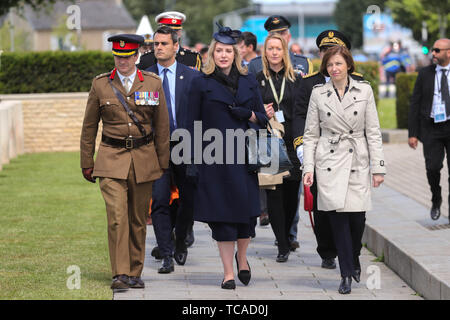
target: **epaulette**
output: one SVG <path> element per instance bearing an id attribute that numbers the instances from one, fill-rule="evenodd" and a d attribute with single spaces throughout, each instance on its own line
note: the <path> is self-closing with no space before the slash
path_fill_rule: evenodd
<path id="1" fill-rule="evenodd" d="M 361 73 L 353 72 L 350 74 L 355 75 L 360 77 L 364 77 L 363 76 Z"/>
<path id="2" fill-rule="evenodd" d="M 370 82 L 366 80 L 355 80 L 359 83 L 365 83 L 369 85 L 370 85 Z"/>
<path id="3" fill-rule="evenodd" d="M 153 72 L 142 70 L 141 69 L 142 74 L 154 77 L 158 79 L 160 79 L 160 77 L 156 74 Z"/>
<path id="4" fill-rule="evenodd" d="M 317 75 L 319 72 L 320 71 L 318 71 L 308 74 L 304 75 L 303 77 L 304 79 L 307 78 Z"/>
<path id="5" fill-rule="evenodd" d="M 104 73 L 96 76 L 95 79 L 99 79 L 103 77 L 106 77 L 111 75 L 112 71 L 109 72 L 105 73 Z"/>
<path id="6" fill-rule="evenodd" d="M 195 51 L 189 49 L 183 48 L 179 51 L 180 56 L 181 55 L 190 54 L 196 55 L 199 54 Z"/>

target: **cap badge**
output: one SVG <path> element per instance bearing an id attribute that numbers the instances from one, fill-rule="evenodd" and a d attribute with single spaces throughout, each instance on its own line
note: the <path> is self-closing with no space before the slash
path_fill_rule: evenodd
<path id="1" fill-rule="evenodd" d="M 272 22 L 273 24 L 277 24 L 281 22 L 280 21 L 277 17 L 275 17 Z"/>
<path id="2" fill-rule="evenodd" d="M 124 40 L 120 40 L 119 45 L 122 49 L 123 48 L 125 47 L 125 41 Z"/>
<path id="3" fill-rule="evenodd" d="M 177 23 L 177 20 L 176 19 L 172 19 L 172 23 L 175 24 Z"/>
<path id="4" fill-rule="evenodd" d="M 333 38 L 334 36 L 334 32 L 330 31 L 328 34 L 329 39 L 330 38 Z"/>

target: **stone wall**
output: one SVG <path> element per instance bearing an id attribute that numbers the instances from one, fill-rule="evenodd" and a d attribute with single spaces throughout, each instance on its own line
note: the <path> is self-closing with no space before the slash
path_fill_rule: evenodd
<path id="1" fill-rule="evenodd" d="M 4 159 L 13 157 L 21 153 L 65 151 L 78 151 L 79 147 L 81 130 L 88 94 L 89 93 L 59 93 L 57 94 L 22 94 L 0 95 L 0 134 L 2 137 L 2 155 L 3 163 L 7 163 Z M 98 146 L 101 129 L 100 123 L 97 144 Z M 7 132 L 16 132 L 15 136 L 10 134 L 5 138 Z M 5 155 L 5 149 L 9 147 L 8 156 Z"/>

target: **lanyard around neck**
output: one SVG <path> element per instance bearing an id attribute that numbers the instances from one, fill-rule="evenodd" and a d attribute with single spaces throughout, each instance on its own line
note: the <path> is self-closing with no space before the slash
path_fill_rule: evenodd
<path id="1" fill-rule="evenodd" d="M 275 88 L 272 80 L 270 76 L 269 78 L 269 83 L 271 87 L 274 98 L 276 103 L 277 103 L 278 109 L 279 109 L 280 104 L 283 99 L 285 88 L 285 83 L 286 77 L 283 77 L 280 93 L 280 97 L 279 98 Z"/>

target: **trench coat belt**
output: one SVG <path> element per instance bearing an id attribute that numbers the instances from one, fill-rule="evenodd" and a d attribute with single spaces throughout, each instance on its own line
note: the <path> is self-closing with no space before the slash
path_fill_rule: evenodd
<path id="1" fill-rule="evenodd" d="M 331 131 L 324 129 L 326 130 L 322 130 L 321 136 L 327 138 L 328 138 L 328 142 L 331 144 L 336 144 L 343 140 L 349 139 L 353 142 L 357 142 L 353 139 L 357 138 L 361 138 L 365 136 L 365 132 L 364 130 L 356 131 L 351 130 L 348 132 L 343 133 L 341 132 L 337 132 Z"/>

